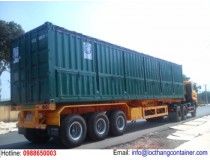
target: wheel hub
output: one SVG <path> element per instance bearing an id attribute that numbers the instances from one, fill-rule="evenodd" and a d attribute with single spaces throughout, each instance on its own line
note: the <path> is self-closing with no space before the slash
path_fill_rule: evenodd
<path id="1" fill-rule="evenodd" d="M 81 138 L 82 134 L 83 131 L 82 126 L 79 122 L 74 122 L 70 125 L 69 130 L 69 135 L 71 138 L 72 139 L 75 141 L 79 140 Z"/>
<path id="2" fill-rule="evenodd" d="M 117 126 L 119 130 L 123 130 L 125 126 L 125 121 L 123 116 L 118 116 L 117 121 L 116 119 Z"/>
<path id="3" fill-rule="evenodd" d="M 106 131 L 107 125 L 106 127 L 106 122 L 103 118 L 99 118 L 96 123 L 96 129 L 99 135 L 100 134 L 101 135 L 105 133 Z"/>

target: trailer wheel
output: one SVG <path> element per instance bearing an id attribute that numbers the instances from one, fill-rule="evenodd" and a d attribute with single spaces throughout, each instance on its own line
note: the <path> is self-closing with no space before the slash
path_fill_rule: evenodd
<path id="1" fill-rule="evenodd" d="M 110 123 L 110 134 L 114 136 L 119 136 L 123 134 L 126 128 L 127 122 L 125 114 L 123 111 L 117 110 L 118 111 L 113 111 L 111 112 L 109 117 Z"/>
<path id="2" fill-rule="evenodd" d="M 25 129 L 25 131 L 24 135 L 27 140 L 35 144 L 41 144 L 46 143 L 50 140 L 50 136 L 48 135 L 46 130 L 34 129 L 27 129 L 29 128 Z"/>
<path id="3" fill-rule="evenodd" d="M 182 112 L 182 116 L 181 120 L 186 120 L 187 118 L 187 109 L 185 105 L 183 105 L 181 110 Z"/>
<path id="4" fill-rule="evenodd" d="M 85 120 L 81 116 L 77 115 L 69 115 L 71 116 L 67 116 L 62 120 L 61 124 L 60 133 L 60 137 L 61 141 L 65 146 L 70 148 L 73 147 L 81 145 L 83 141 L 84 141 L 86 137 L 87 129 Z"/>
<path id="5" fill-rule="evenodd" d="M 90 139 L 95 140 L 101 140 L 106 138 L 109 132 L 109 120 L 106 114 L 102 113 L 94 113 L 90 115 L 88 119 L 88 135 Z"/>

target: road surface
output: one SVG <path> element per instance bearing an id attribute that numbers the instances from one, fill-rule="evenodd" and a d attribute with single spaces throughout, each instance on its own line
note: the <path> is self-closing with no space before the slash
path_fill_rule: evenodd
<path id="1" fill-rule="evenodd" d="M 79 149 L 98 149 L 107 148 L 110 146 L 112 146 L 132 141 L 145 135 L 152 132 L 155 132 L 163 130 L 169 127 L 183 122 L 173 123 L 169 122 L 167 119 L 161 122 L 153 122 L 151 123 L 144 120 L 141 120 L 134 123 L 128 123 L 127 129 L 125 134 L 123 136 L 115 137 L 109 137 L 106 139 L 101 141 L 95 142 L 86 140 L 86 142 L 82 145 L 76 148 Z M 12 132 L 4 135 L 0 135 L 0 149 L 49 149 L 53 148 L 58 149 L 63 149 L 64 147 L 58 142 L 54 140 L 53 140 L 46 144 L 42 145 L 38 145 L 32 144 L 25 139 L 23 135 L 20 135 L 16 132 Z M 206 115 L 210 115 L 210 106 L 201 106 L 203 107 L 198 107 L 197 112 L 197 116 L 195 117 L 201 117 Z M 190 119 L 185 120 L 189 122 Z"/>

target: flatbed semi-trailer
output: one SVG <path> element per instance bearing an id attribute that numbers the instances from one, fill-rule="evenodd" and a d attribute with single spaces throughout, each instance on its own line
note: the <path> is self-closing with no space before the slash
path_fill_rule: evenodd
<path id="1" fill-rule="evenodd" d="M 127 120 L 145 119 L 148 121 L 157 121 L 166 116 L 173 120 L 178 121 L 185 119 L 188 112 L 195 116 L 197 99 L 196 94 L 192 89 L 192 85 L 190 81 L 183 82 L 182 73 L 182 66 L 150 56 L 94 38 L 70 31 L 47 22 L 13 41 L 11 51 L 11 100 L 13 107 L 20 111 L 18 119 L 18 123 L 19 133 L 23 134 L 30 141 L 34 143 L 45 143 L 52 137 L 58 136 L 62 143 L 68 147 L 73 147 L 82 144 L 86 137 L 96 140 L 100 140 L 105 138 L 109 135 L 118 136 L 123 134 L 125 130 Z"/>

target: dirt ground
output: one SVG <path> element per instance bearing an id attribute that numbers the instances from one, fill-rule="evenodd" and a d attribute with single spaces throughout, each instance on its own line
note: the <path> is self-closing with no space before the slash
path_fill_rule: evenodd
<path id="1" fill-rule="evenodd" d="M 167 136 L 175 132 L 175 130 L 170 128 L 157 132 L 151 133 L 149 135 L 145 135 L 142 137 L 128 143 L 118 145 L 109 147 L 106 149 L 172 149 L 177 147 L 183 143 L 187 142 L 184 140 L 176 140 L 168 139 Z"/>

